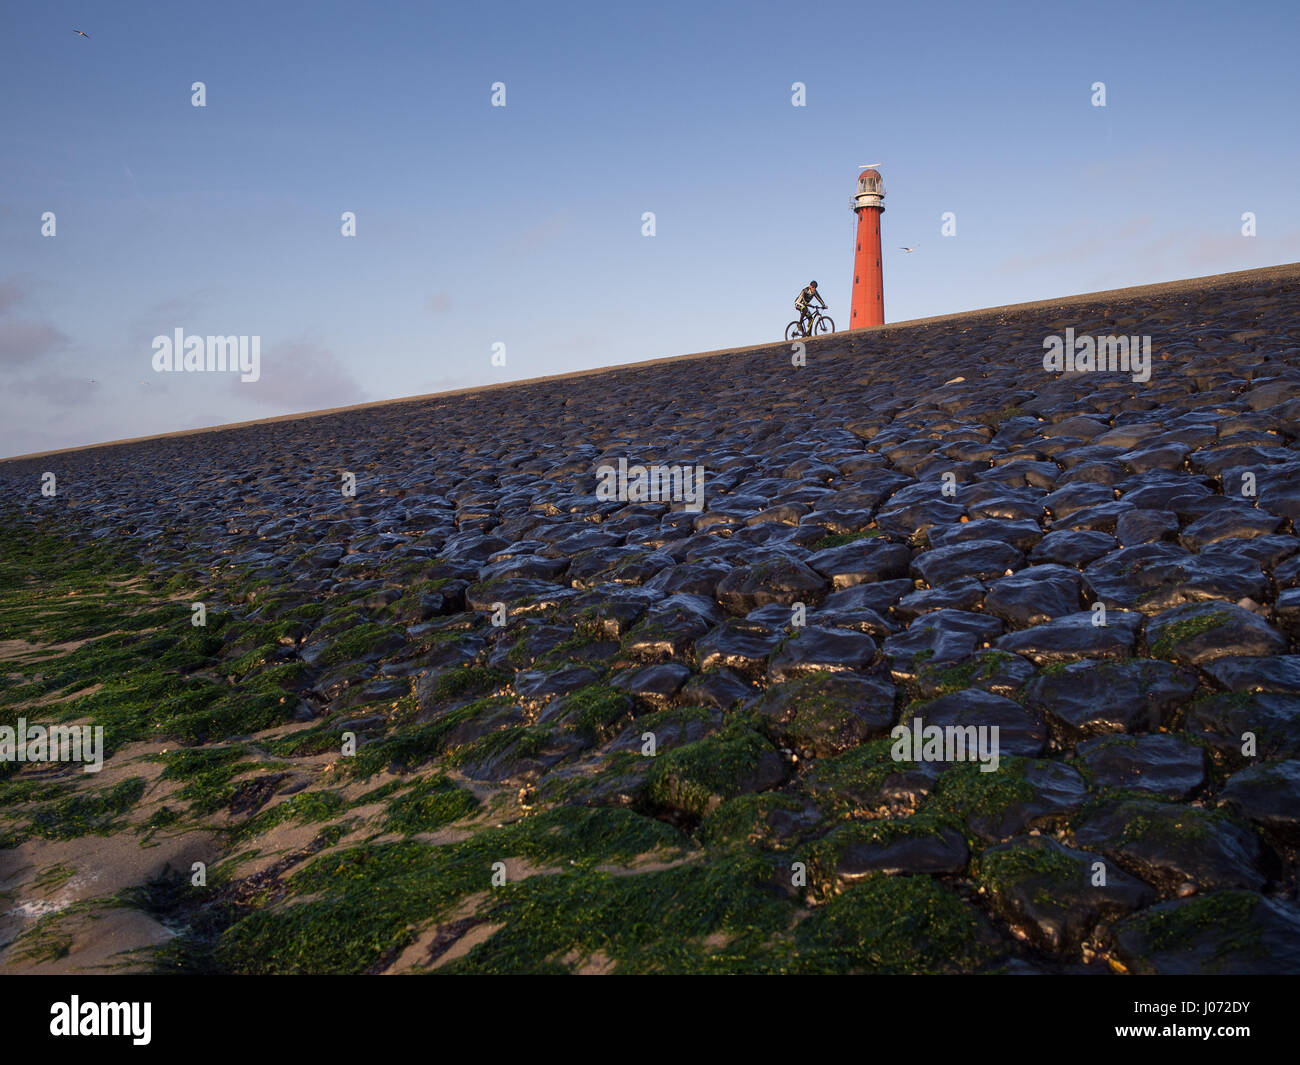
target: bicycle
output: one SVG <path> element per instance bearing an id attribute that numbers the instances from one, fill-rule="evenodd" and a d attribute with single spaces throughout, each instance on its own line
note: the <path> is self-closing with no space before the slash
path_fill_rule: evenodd
<path id="1" fill-rule="evenodd" d="M 785 333 L 785 339 L 788 340 L 821 334 L 832 333 L 836 330 L 833 321 L 829 316 L 822 314 L 820 309 L 815 309 L 810 320 L 809 333 L 804 333 L 802 327 L 803 316 L 788 324 Z"/>

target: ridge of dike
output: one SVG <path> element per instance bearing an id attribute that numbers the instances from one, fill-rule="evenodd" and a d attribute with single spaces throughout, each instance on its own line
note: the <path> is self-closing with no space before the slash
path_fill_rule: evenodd
<path id="1" fill-rule="evenodd" d="M 819 346 L 848 339 L 879 337 L 886 340 L 911 328 L 958 321 L 972 321 L 993 317 L 1012 317 L 1031 312 L 1061 310 L 1101 303 L 1123 303 L 1224 289 L 1271 280 L 1300 280 L 1300 261 L 1278 265 L 999 306 L 974 309 L 839 332 L 806 342 Z M 744 346 L 667 356 L 616 365 L 465 387 L 447 391 L 371 401 L 362 403 L 120 439 L 0 458 L 0 464 L 166 439 L 197 435 L 466 395 L 559 382 L 727 355 L 758 352 L 782 347 L 788 342 L 781 340 Z"/>

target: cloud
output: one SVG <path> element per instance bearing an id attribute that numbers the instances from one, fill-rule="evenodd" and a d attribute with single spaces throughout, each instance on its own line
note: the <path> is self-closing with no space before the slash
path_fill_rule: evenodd
<path id="1" fill-rule="evenodd" d="M 7 313 L 12 307 L 16 306 L 26 298 L 27 293 L 25 287 L 11 279 L 6 281 L 0 281 L 0 314 Z"/>
<path id="2" fill-rule="evenodd" d="M 268 343 L 264 338 L 261 346 L 260 379 L 255 382 L 241 382 L 236 374 L 230 378 L 231 391 L 237 396 L 290 413 L 350 405 L 365 402 L 368 396 L 350 370 L 331 350 L 309 339 Z"/>
<path id="3" fill-rule="evenodd" d="M 10 321 L 0 331 L 0 366 L 16 366 L 28 364 L 69 346 L 71 340 L 56 327 L 44 322 Z"/>
<path id="4" fill-rule="evenodd" d="M 994 267 L 996 271 L 1029 272 L 1095 259 L 1100 256 L 1113 256 L 1117 248 L 1131 245 L 1132 240 L 1150 232 L 1152 224 L 1151 215 L 1133 217 L 1118 227 L 1099 230 L 1091 226 L 1075 224 L 1057 234 L 1056 239 L 1042 241 L 1043 250 L 1009 257 Z"/>
<path id="5" fill-rule="evenodd" d="M 160 335 L 170 335 L 177 327 L 186 328 L 188 333 L 198 331 L 189 325 L 209 305 L 211 293 L 204 288 L 186 294 L 174 297 L 152 304 L 134 318 L 129 327 L 132 348 L 142 350 L 147 356 L 152 354 L 151 345 L 154 338 Z"/>

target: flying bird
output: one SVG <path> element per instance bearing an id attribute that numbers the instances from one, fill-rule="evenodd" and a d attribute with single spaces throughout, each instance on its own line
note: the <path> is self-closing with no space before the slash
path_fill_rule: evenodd
<path id="1" fill-rule="evenodd" d="M 78 29 L 74 29 L 74 32 L 83 37 L 89 39 L 89 35 Z"/>
<path id="2" fill-rule="evenodd" d="M 909 247 L 904 247 L 900 246 L 900 250 L 909 253 L 914 252 L 917 248 Z"/>

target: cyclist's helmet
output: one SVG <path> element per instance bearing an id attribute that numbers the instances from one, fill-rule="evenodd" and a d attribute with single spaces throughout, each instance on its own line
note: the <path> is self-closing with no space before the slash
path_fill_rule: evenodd
<path id="1" fill-rule="evenodd" d="M 815 280 L 810 282 L 810 286 L 809 287 L 813 288 L 817 288 L 818 283 Z"/>

